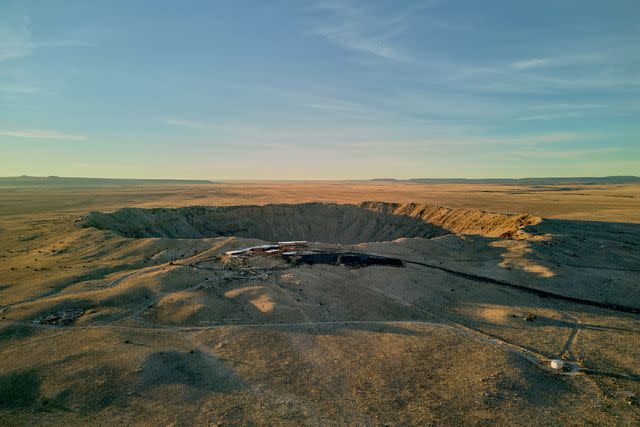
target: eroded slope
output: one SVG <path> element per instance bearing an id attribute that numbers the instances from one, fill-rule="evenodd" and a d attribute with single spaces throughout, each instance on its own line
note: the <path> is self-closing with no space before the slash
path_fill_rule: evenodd
<path id="1" fill-rule="evenodd" d="M 231 236 L 253 238 L 269 241 L 302 239 L 330 243 L 356 243 L 374 241 L 389 241 L 404 237 L 417 237 L 432 238 L 453 232 L 491 236 L 511 236 L 524 226 L 538 222 L 539 218 L 526 215 L 495 214 L 474 210 L 453 209 L 413 204 L 402 205 L 377 202 L 365 202 L 359 205 L 344 205 L 317 203 L 286 205 L 211 207 L 190 207 L 174 209 L 151 209 L 125 208 L 112 213 L 92 212 L 85 220 L 84 225 L 106 230 L 112 230 L 125 237 L 139 237 L 201 238 Z"/>

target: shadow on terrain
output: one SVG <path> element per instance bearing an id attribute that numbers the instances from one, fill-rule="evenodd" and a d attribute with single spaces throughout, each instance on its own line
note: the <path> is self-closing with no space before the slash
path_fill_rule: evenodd
<path id="1" fill-rule="evenodd" d="M 513 354 L 509 354 L 507 358 L 512 368 L 518 371 L 519 375 L 501 376 L 499 377 L 496 384 L 496 394 L 489 397 L 500 398 L 507 394 L 516 391 L 519 396 L 530 405 L 537 407 L 543 408 L 547 406 L 556 404 L 577 391 L 572 383 L 559 376 L 550 374 L 534 367 L 527 361 Z"/>
<path id="2" fill-rule="evenodd" d="M 548 263 L 554 265 L 558 264 L 578 267 L 593 268 L 640 272 L 640 224 L 591 221 L 545 219 L 539 224 L 525 227 L 524 231 L 535 235 L 548 237 L 548 240 L 531 240 L 532 255 L 545 258 Z"/>
<path id="3" fill-rule="evenodd" d="M 106 307 L 126 309 L 133 307 L 134 308 L 138 308 L 147 301 L 151 300 L 155 297 L 155 293 L 147 287 L 132 287 L 120 292 L 115 292 L 111 295 L 101 300 L 99 304 L 100 307 Z"/>
<path id="4" fill-rule="evenodd" d="M 33 335 L 35 331 L 35 327 L 31 326 L 16 324 L 10 324 L 0 329 L 0 343 L 7 341 L 15 340 L 29 337 Z"/>
<path id="5" fill-rule="evenodd" d="M 41 379 L 34 370 L 27 370 L 25 371 L 16 371 L 0 376 L 0 409 L 7 408 L 7 409 L 16 408 L 27 408 L 39 402 L 41 383 Z"/>
<path id="6" fill-rule="evenodd" d="M 127 392 L 129 380 L 125 372 L 121 369 L 115 366 L 107 365 L 95 365 L 87 363 L 86 368 L 74 373 L 75 377 L 81 379 L 90 379 L 90 381 L 74 381 L 73 385 L 60 392 L 54 399 L 60 406 L 78 409 L 85 412 L 96 412 L 115 404 L 124 404 L 127 399 Z"/>
<path id="7" fill-rule="evenodd" d="M 207 392 L 228 393 L 244 387 L 242 380 L 222 362 L 214 357 L 198 350 L 188 352 L 169 351 L 165 352 L 156 352 L 149 355 L 144 362 L 141 375 L 145 387 L 170 384 L 181 384 Z"/>
<path id="8" fill-rule="evenodd" d="M 17 313 L 21 320 L 29 320 L 40 323 L 41 322 L 46 324 L 45 319 L 51 316 L 61 315 L 65 313 L 75 312 L 80 313 L 95 307 L 97 305 L 95 301 L 71 297 L 67 299 L 63 299 L 52 304 L 46 304 L 36 301 L 24 304 L 9 313 Z M 76 316 L 73 318 L 69 318 L 63 324 L 72 324 L 75 319 L 80 316 Z M 29 307 L 33 305 L 34 307 Z"/>
<path id="9" fill-rule="evenodd" d="M 42 378 L 30 378 L 31 384 L 31 389 L 28 394 L 31 406 L 40 411 L 51 412 L 62 411 L 66 412 L 95 413 L 114 405 L 124 405 L 128 398 L 127 390 L 130 379 L 122 369 L 108 364 L 96 364 L 93 360 L 83 361 L 83 355 L 76 354 L 65 357 L 52 364 L 46 363 L 40 368 L 43 374 Z M 64 388 L 52 395 L 46 395 L 39 389 L 36 394 L 35 387 L 36 382 L 39 388 L 40 383 L 47 383 L 55 389 L 64 384 Z M 55 376 L 47 378 L 51 373 Z M 78 366 L 84 367 L 76 370 Z"/>
<path id="10" fill-rule="evenodd" d="M 565 328 L 574 328 L 575 323 L 567 321 L 537 315 L 535 321 L 528 323 L 532 326 L 537 326 L 542 327 L 547 326 Z M 580 322 L 579 325 L 579 329 L 597 331 L 631 332 L 636 333 L 640 333 L 640 330 L 636 330 L 629 328 L 623 328 L 611 326 L 591 324 Z"/>
<path id="11" fill-rule="evenodd" d="M 41 295 L 40 297 L 46 296 L 60 292 L 70 286 L 90 280 L 102 280 L 112 273 L 134 271 L 137 269 L 145 267 L 144 263 L 140 262 L 141 263 L 117 265 L 110 267 L 98 267 L 87 272 L 81 274 L 63 278 L 49 283 L 50 287 L 55 289 L 46 295 Z"/>

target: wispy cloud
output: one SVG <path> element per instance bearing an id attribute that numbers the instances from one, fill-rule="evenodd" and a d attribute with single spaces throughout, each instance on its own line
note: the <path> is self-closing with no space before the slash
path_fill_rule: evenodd
<path id="1" fill-rule="evenodd" d="M 34 48 L 49 47 L 89 47 L 94 46 L 94 44 L 86 41 L 81 40 L 65 39 L 56 40 L 40 41 L 32 42 L 31 44 Z"/>
<path id="2" fill-rule="evenodd" d="M 54 40 L 38 42 L 34 42 L 23 39 L 19 39 L 14 36 L 12 41 L 11 39 L 12 35 L 10 34 L 8 38 L 0 42 L 0 62 L 12 59 L 16 59 L 30 56 L 38 48 L 50 48 L 59 47 L 63 48 L 70 47 L 88 47 L 93 45 L 90 43 L 78 40 Z M 2 31 L 0 28 L 0 41 L 3 37 Z"/>
<path id="3" fill-rule="evenodd" d="M 524 70 L 549 67 L 559 67 L 579 65 L 590 63 L 600 62 L 604 59 L 602 55 L 594 53 L 588 54 L 580 54 L 556 57 L 550 57 L 532 58 L 516 61 L 510 64 L 512 68 L 519 70 Z"/>
<path id="4" fill-rule="evenodd" d="M 38 139 L 60 140 L 77 141 L 87 140 L 86 136 L 61 132 L 53 130 L 35 130 L 31 129 L 27 130 L 4 130 L 0 129 L 0 136 L 11 137 L 15 138 Z"/>
<path id="5" fill-rule="evenodd" d="M 599 136 L 599 134 L 582 132 L 553 132 L 551 133 L 532 135 L 520 136 L 509 138 L 502 138 L 497 140 L 505 143 L 528 144 L 539 144 L 554 143 L 578 141 L 592 139 Z"/>
<path id="6" fill-rule="evenodd" d="M 536 105 L 529 108 L 539 113 L 538 114 L 528 115 L 516 118 L 520 121 L 535 121 L 572 119 L 584 117 L 586 112 L 591 110 L 607 108 L 607 105 L 603 104 L 579 104 L 558 103 L 554 104 Z"/>
<path id="7" fill-rule="evenodd" d="M 91 46 L 91 44 L 81 40 L 67 39 L 59 39 L 35 41 L 31 39 L 31 20 L 27 15 L 0 8 L 0 62 L 20 58 L 27 57 L 33 54 L 34 50 L 41 48 L 76 47 Z"/>
<path id="8" fill-rule="evenodd" d="M 576 118 L 580 118 L 584 116 L 584 113 L 574 112 L 568 112 L 566 113 L 562 113 L 544 114 L 520 117 L 516 120 L 524 121 L 547 120 L 555 120 Z"/>
<path id="9" fill-rule="evenodd" d="M 345 101 L 335 100 L 321 100 L 316 102 L 305 103 L 304 106 L 309 108 L 321 110 L 330 110 L 344 112 L 360 112 L 366 109 L 364 106 L 360 104 Z"/>
<path id="10" fill-rule="evenodd" d="M 351 142 L 340 142 L 333 145 L 327 146 L 327 148 L 335 147 L 366 150 L 375 149 L 410 149 L 420 151 L 425 151 L 437 146 L 483 146 L 498 145 L 525 146 L 534 147 L 538 145 L 544 145 L 552 143 L 562 143 L 591 140 L 598 135 L 590 133 L 566 132 L 557 132 L 553 133 L 528 135 L 521 135 L 509 137 L 493 137 L 485 136 L 435 137 L 410 140 L 396 140 L 392 139 L 382 140 L 367 140 Z"/>
<path id="11" fill-rule="evenodd" d="M 605 104 L 577 104 L 559 103 L 554 104 L 549 104 L 539 105 L 531 107 L 531 109 L 538 110 L 584 110 L 605 108 L 609 106 Z"/>
<path id="12" fill-rule="evenodd" d="M 621 69 L 609 68 L 605 65 L 594 65 L 579 70 L 569 75 L 553 71 L 547 71 L 543 74 L 538 69 L 525 72 L 508 67 L 498 68 L 491 73 L 461 74 L 452 74 L 452 79 L 456 82 L 458 89 L 462 88 L 472 92 L 500 94 L 512 93 L 519 94 L 557 94 L 561 91 L 569 90 L 573 91 L 621 88 L 634 90 L 640 87 L 640 78 Z"/>
<path id="13" fill-rule="evenodd" d="M 518 154 L 530 159 L 532 157 L 546 159 L 574 159 L 577 157 L 615 153 L 624 151 L 624 148 L 620 147 L 601 147 L 599 148 L 585 148 L 583 149 L 579 148 L 568 150 L 530 150 L 518 152 Z"/>
<path id="14" fill-rule="evenodd" d="M 33 46 L 30 40 L 30 32 L 29 28 L 30 22 L 28 17 L 13 14 L 5 11 L 3 7 L 0 11 L 0 61 L 23 57 L 32 54 Z"/>
<path id="15" fill-rule="evenodd" d="M 355 120 L 359 122 L 366 122 L 377 121 L 384 117 L 389 117 L 388 113 L 372 105 L 366 105 L 361 103 L 348 101 L 337 99 L 327 99 L 319 98 L 304 103 L 303 106 L 309 109 L 316 110 L 318 114 L 314 116 L 317 118 L 328 115 L 339 118 L 342 120 L 347 119 Z"/>
<path id="16" fill-rule="evenodd" d="M 8 85 L 0 86 L 0 92 L 11 93 L 25 94 L 29 94 L 36 93 L 40 91 L 40 87 L 30 86 Z"/>
<path id="17" fill-rule="evenodd" d="M 184 127 L 194 129 L 199 129 L 203 130 L 210 129 L 215 129 L 220 127 L 213 123 L 202 122 L 198 121 L 178 119 L 166 119 L 166 123 L 173 126 Z"/>
<path id="18" fill-rule="evenodd" d="M 412 62 L 411 56 L 393 41 L 405 30 L 404 15 L 386 16 L 376 15 L 365 9 L 347 1 L 322 1 L 315 4 L 316 8 L 329 13 L 329 20 L 322 24 L 315 26 L 311 32 L 315 35 L 320 36 L 345 49 L 374 56 L 388 60 L 400 62 Z"/>
<path id="19" fill-rule="evenodd" d="M 507 61 L 496 61 L 478 64 L 463 62 L 451 68 L 447 82 L 455 82 L 457 88 L 475 92 L 499 94 L 515 93 L 524 94 L 557 94 L 561 91 L 579 91 L 621 89 L 636 90 L 640 85 L 640 81 L 635 70 L 635 60 L 633 56 L 616 50 L 600 50 L 593 52 L 534 58 L 527 58 L 513 62 Z M 603 108 L 603 104 L 585 104 L 581 105 L 557 104 L 549 109 L 580 109 Z M 546 109 L 547 105 L 539 108 Z"/>

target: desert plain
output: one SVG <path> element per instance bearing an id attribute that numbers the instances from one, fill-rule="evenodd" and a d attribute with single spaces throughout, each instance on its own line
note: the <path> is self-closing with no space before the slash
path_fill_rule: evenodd
<path id="1" fill-rule="evenodd" d="M 640 184 L 582 185 L 432 184 L 385 181 L 319 182 L 234 182 L 207 184 L 80 186 L 0 186 L 0 425 L 426 425 L 523 425 L 637 425 L 640 415 Z M 225 252 L 287 240 L 307 240 L 305 251 L 316 254 L 367 254 L 400 260 L 402 266 L 291 262 L 281 254 L 228 257 Z M 562 370 L 552 367 L 552 360 L 562 361 Z"/>

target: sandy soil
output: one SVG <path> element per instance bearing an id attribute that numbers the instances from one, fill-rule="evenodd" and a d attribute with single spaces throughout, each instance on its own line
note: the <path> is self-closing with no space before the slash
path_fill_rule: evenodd
<path id="1" fill-rule="evenodd" d="M 123 207 L 176 207 L 192 205 L 228 205 L 317 202 L 344 203 L 358 203 L 370 200 L 401 203 L 419 203 L 456 208 L 478 209 L 503 213 L 526 213 L 547 218 L 553 218 L 640 223 L 640 184 L 604 185 L 544 186 L 522 186 L 475 184 L 438 184 L 324 181 L 326 182 L 236 182 L 213 185 L 198 185 L 157 187 L 147 186 L 76 188 L 30 188 L 0 187 L 0 216 L 19 214 L 63 213 L 78 214 L 93 210 L 104 211 L 114 210 Z"/>
<path id="2" fill-rule="evenodd" d="M 0 189 L 0 424 L 111 424 L 214 424 L 359 425 L 500 424 L 635 425 L 640 417 L 640 244 L 640 186 L 624 186 L 572 189 L 369 183 L 256 183 L 201 187 L 130 187 L 83 189 Z M 256 236 L 215 235 L 217 228 L 186 227 L 205 234 L 166 234 L 167 224 L 155 220 L 145 226 L 145 237 L 127 237 L 109 221 L 100 231 L 85 222 L 89 211 L 112 212 L 124 207 L 165 207 L 311 202 L 358 203 L 367 200 L 387 200 L 401 205 L 366 205 L 367 210 L 397 217 L 359 216 L 350 207 L 342 217 L 289 209 L 298 223 L 244 213 L 243 228 Z M 330 238 L 310 246 L 316 250 L 351 250 L 401 258 L 405 267 L 376 266 L 352 269 L 341 265 L 290 265 L 279 257 L 251 257 L 236 265 L 217 258 L 225 251 L 262 243 L 284 231 L 321 236 L 323 223 Z M 520 232 L 492 233 L 479 209 L 495 212 L 538 215 L 545 219 L 521 223 L 506 215 L 490 216 L 492 222 Z M 548 368 L 551 358 L 564 359 L 570 368 L 565 373 Z M 425 207 L 424 202 L 471 210 L 462 211 Z M 348 244 L 332 238 L 349 234 Z M 409 234 L 437 229 L 434 235 Z"/>

